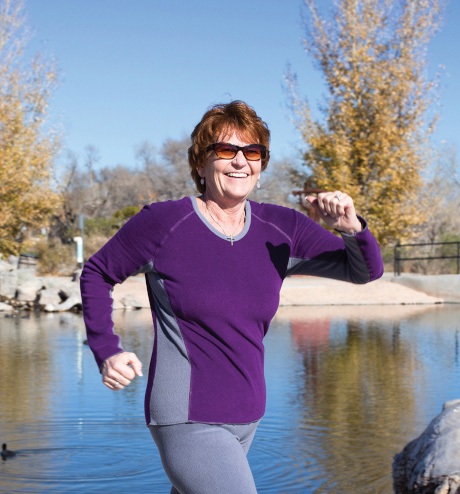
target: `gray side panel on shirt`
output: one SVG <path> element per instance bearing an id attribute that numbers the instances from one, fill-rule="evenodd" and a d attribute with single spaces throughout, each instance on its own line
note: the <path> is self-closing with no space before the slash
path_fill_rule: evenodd
<path id="1" fill-rule="evenodd" d="M 370 275 L 368 267 L 355 237 L 348 235 L 342 235 L 346 249 L 348 265 L 341 263 L 335 262 L 332 256 L 330 260 L 324 256 L 320 259 L 303 259 L 291 257 L 288 263 L 287 276 L 291 275 L 300 274 L 324 277 L 347 281 L 358 284 L 363 284 L 370 281 Z"/>
<path id="2" fill-rule="evenodd" d="M 157 272 L 148 272 L 147 279 L 155 300 L 157 357 L 153 384 L 150 401 L 150 425 L 155 425 L 179 423 L 183 423 L 188 421 L 191 372 L 191 367 L 186 348 L 179 326 L 172 310 L 168 296 L 165 289 L 163 280 Z"/>
<path id="3" fill-rule="evenodd" d="M 347 277 L 348 281 L 358 284 L 363 284 L 370 281 L 370 271 L 356 238 L 350 235 L 342 234 L 342 237 L 346 246 L 348 262 L 350 267 Z"/>

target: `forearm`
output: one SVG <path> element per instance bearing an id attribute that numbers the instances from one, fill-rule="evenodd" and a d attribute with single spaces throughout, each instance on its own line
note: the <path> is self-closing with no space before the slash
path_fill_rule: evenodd
<path id="1" fill-rule="evenodd" d="M 114 334 L 113 329 L 112 313 L 113 307 L 112 290 L 115 283 L 102 273 L 90 259 L 85 265 L 80 280 L 83 313 L 87 334 L 88 343 L 94 354 L 99 369 L 106 358 L 123 351 L 118 336 Z"/>
<path id="2" fill-rule="evenodd" d="M 383 273 L 383 263 L 379 247 L 375 239 L 369 230 L 365 221 L 361 219 L 361 223 L 364 227 L 363 230 L 352 235 L 341 233 L 345 244 L 346 254 L 346 271 L 347 281 L 360 284 L 375 280 L 381 277 Z"/>
<path id="3" fill-rule="evenodd" d="M 292 249 L 288 267 L 287 275 L 299 274 L 323 277 L 362 284 L 379 278 L 383 272 L 383 264 L 378 244 L 368 228 L 364 219 L 360 219 L 362 230 L 351 235 L 342 232 L 341 238 L 331 233 L 305 217 L 298 215 L 299 222 L 298 231 Z"/>

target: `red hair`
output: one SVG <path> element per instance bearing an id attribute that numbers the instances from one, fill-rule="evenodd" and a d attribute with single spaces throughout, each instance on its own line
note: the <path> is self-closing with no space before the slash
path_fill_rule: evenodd
<path id="1" fill-rule="evenodd" d="M 270 132 L 266 124 L 256 113 L 253 108 L 241 101 L 236 100 L 226 104 L 217 104 L 212 106 L 204 115 L 191 134 L 191 139 L 192 143 L 188 150 L 188 158 L 191 171 L 191 175 L 199 192 L 204 193 L 206 189 L 206 185 L 201 183 L 201 178 L 198 173 L 197 169 L 202 167 L 209 155 L 207 149 L 209 145 L 215 143 L 217 139 L 235 132 L 251 143 L 264 145 L 267 149 L 266 155 L 262 162 L 262 171 L 266 169 L 269 159 L 269 148 Z"/>

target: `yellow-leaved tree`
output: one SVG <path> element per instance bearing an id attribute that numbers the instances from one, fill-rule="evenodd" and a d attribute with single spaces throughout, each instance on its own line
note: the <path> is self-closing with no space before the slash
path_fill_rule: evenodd
<path id="1" fill-rule="evenodd" d="M 429 159 L 429 136 L 434 127 L 435 117 L 430 111 L 434 95 L 435 83 L 427 76 L 427 46 L 439 26 L 443 8 L 440 0 L 337 0 L 329 17 L 319 12 L 317 0 L 305 0 L 306 7 L 304 44 L 307 52 L 313 56 L 325 79 L 328 95 L 321 109 L 325 118 L 321 121 L 315 120 L 308 102 L 299 97 L 296 75 L 291 73 L 287 75 L 288 89 L 297 123 L 307 148 L 303 158 L 308 173 L 303 185 L 329 190 L 342 190 L 353 197 L 357 210 L 368 220 L 377 239 L 383 246 L 398 240 L 407 240 L 411 235 L 411 227 L 423 222 L 424 214 L 418 198 L 423 186 L 422 172 Z"/>
<path id="2" fill-rule="evenodd" d="M 52 189 L 52 170 L 59 144 L 58 135 L 50 128 L 46 126 L 48 103 L 56 84 L 56 72 L 54 64 L 45 61 L 39 55 L 31 60 L 26 60 L 25 50 L 27 38 L 27 31 L 22 0 L 0 0 L 0 254 L 19 253 L 21 233 L 26 229 L 31 230 L 46 226 L 48 219 L 58 202 L 58 196 Z"/>

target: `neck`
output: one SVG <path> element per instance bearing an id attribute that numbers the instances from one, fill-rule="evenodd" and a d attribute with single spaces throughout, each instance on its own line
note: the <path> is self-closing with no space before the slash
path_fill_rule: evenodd
<path id="1" fill-rule="evenodd" d="M 233 235 L 233 237 L 240 233 L 244 229 L 245 213 L 245 200 L 231 207 L 225 207 L 209 198 L 205 194 L 198 199 L 201 199 L 201 209 L 203 214 L 210 220 L 212 224 L 220 230 L 226 235 Z"/>
<path id="2" fill-rule="evenodd" d="M 217 216 L 224 221 L 238 221 L 244 212 L 245 208 L 246 199 L 235 201 L 227 201 L 217 200 L 206 191 L 201 198 L 207 207 L 213 215 Z"/>

